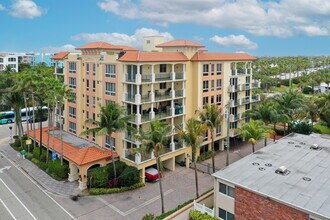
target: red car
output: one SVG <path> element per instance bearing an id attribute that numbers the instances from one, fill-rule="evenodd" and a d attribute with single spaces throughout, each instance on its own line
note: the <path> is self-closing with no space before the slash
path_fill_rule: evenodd
<path id="1" fill-rule="evenodd" d="M 158 178 L 159 178 L 157 169 L 153 168 L 147 168 L 145 171 L 145 177 L 146 181 L 151 182 L 158 180 Z"/>

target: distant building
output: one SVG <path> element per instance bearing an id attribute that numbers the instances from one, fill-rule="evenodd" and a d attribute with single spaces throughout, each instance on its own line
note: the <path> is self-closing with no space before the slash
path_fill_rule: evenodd
<path id="1" fill-rule="evenodd" d="M 213 174 L 215 178 L 214 183 L 214 200 L 215 216 L 225 220 L 234 219 L 242 219 L 247 220 L 262 219 L 273 220 L 277 219 L 314 220 L 323 220 L 330 219 L 330 136 L 317 134 L 308 135 L 296 134 L 294 133 L 285 137 Z"/>
<path id="2" fill-rule="evenodd" d="M 44 63 L 48 66 L 50 67 L 55 65 L 54 64 L 54 63 L 51 58 L 55 55 L 52 53 L 34 53 L 33 56 L 33 66 L 36 66 L 42 63 Z"/>
<path id="3" fill-rule="evenodd" d="M 0 71 L 2 71 L 6 69 L 6 66 L 10 66 L 11 68 L 17 72 L 18 70 L 18 54 L 16 53 L 0 53 Z"/>

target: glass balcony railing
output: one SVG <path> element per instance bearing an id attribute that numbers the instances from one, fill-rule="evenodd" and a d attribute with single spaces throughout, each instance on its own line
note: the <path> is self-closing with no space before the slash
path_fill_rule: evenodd
<path id="1" fill-rule="evenodd" d="M 135 76 L 131 76 L 126 74 L 125 77 L 125 81 L 128 82 L 135 82 L 136 81 L 136 77 Z"/>
<path id="2" fill-rule="evenodd" d="M 171 80 L 171 74 L 169 73 L 161 73 L 159 74 L 155 74 L 155 81 L 162 81 Z"/>
<path id="3" fill-rule="evenodd" d="M 142 75 L 141 78 L 142 82 L 151 82 L 152 80 L 152 76 L 150 75 Z"/>
<path id="4" fill-rule="evenodd" d="M 155 118 L 156 120 L 159 119 L 167 117 L 170 117 L 172 115 L 170 109 L 166 109 L 168 110 L 157 112 L 159 113 L 155 113 Z"/>
<path id="5" fill-rule="evenodd" d="M 160 152 L 160 155 L 167 154 L 165 153 L 171 152 L 171 148 L 168 146 L 164 147 Z"/>
<path id="6" fill-rule="evenodd" d="M 175 150 L 177 150 L 183 148 L 183 143 L 180 141 L 176 141 L 174 142 L 175 146 Z"/>
<path id="7" fill-rule="evenodd" d="M 183 90 L 175 90 L 175 97 L 183 97 Z"/>
<path id="8" fill-rule="evenodd" d="M 150 102 L 151 100 L 150 95 L 146 94 L 148 95 L 142 95 L 141 97 L 141 101 L 144 102 Z"/>
<path id="9" fill-rule="evenodd" d="M 142 114 L 141 117 L 141 122 L 146 122 L 151 120 L 150 114 L 148 113 L 146 114 Z"/>
<path id="10" fill-rule="evenodd" d="M 178 80 L 183 79 L 183 73 L 175 73 L 175 79 Z"/>
<path id="11" fill-rule="evenodd" d="M 126 94 L 125 97 L 125 101 L 134 102 L 135 102 L 135 95 L 131 94 Z"/>
<path id="12" fill-rule="evenodd" d="M 171 93 L 166 91 L 167 92 L 160 93 L 162 92 L 155 92 L 155 100 L 162 100 L 171 98 Z"/>

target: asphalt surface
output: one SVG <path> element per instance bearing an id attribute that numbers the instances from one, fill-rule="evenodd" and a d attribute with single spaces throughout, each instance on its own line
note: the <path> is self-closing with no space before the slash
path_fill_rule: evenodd
<path id="1" fill-rule="evenodd" d="M 52 220 L 60 219 L 61 220 L 74 219 L 71 215 L 53 199 L 40 187 L 31 180 L 24 172 L 20 170 L 0 152 L 0 219 L 6 220 L 8 219 L 27 220 L 31 219 Z"/>

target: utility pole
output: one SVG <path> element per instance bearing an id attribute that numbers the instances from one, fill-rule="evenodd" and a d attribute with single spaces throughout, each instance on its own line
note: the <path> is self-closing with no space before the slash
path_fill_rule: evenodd
<path id="1" fill-rule="evenodd" d="M 291 73 L 292 69 L 291 68 L 292 68 L 292 64 L 290 64 L 290 69 L 289 78 L 289 87 L 291 91 L 292 85 L 292 80 Z"/>
<path id="2" fill-rule="evenodd" d="M 230 126 L 230 108 L 229 103 L 230 105 L 230 100 L 229 100 L 227 105 L 225 105 L 227 113 L 227 139 L 226 143 L 227 141 L 226 156 L 226 166 L 230 165 L 229 164 L 229 156 L 230 140 L 229 136 Z"/>

